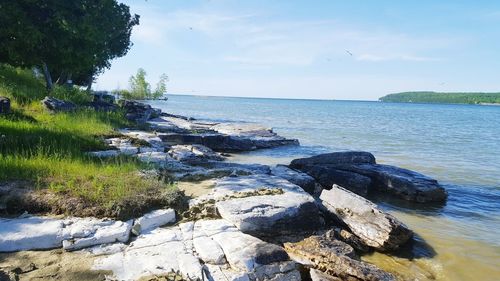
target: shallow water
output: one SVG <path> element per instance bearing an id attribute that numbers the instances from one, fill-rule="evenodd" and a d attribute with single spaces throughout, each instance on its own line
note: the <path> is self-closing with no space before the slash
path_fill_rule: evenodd
<path id="1" fill-rule="evenodd" d="M 413 280 L 500 280 L 500 106 L 404 104 L 396 104 L 372 102 L 291 100 L 181 96 L 171 96 L 168 101 L 151 102 L 169 113 L 185 115 L 201 119 L 255 122 L 270 126 L 282 136 L 300 139 L 301 147 L 292 146 L 234 155 L 232 161 L 274 164 L 286 163 L 295 158 L 326 152 L 342 150 L 365 150 L 374 153 L 378 162 L 400 166 L 421 172 L 437 179 L 446 187 L 449 193 L 448 202 L 443 206 L 417 207 L 375 198 L 375 202 L 408 225 L 417 235 L 417 242 L 410 250 L 412 255 L 399 258 L 376 254 L 363 258 L 398 274 L 402 279 Z"/>

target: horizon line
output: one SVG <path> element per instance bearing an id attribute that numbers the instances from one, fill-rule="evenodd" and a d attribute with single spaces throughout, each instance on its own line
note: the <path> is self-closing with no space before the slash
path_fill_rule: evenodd
<path id="1" fill-rule="evenodd" d="M 237 98 L 258 99 L 263 99 L 284 100 L 296 100 L 317 101 L 349 101 L 370 102 L 378 102 L 379 100 L 373 100 L 351 99 L 353 100 L 345 99 L 335 99 L 307 98 L 297 98 L 289 97 L 291 98 L 271 97 L 266 97 L 244 96 L 229 96 L 223 95 L 195 94 L 173 93 L 166 93 L 164 97 L 168 97 L 169 95 L 180 96 L 193 96 L 215 98 L 219 97 L 224 98 Z"/>

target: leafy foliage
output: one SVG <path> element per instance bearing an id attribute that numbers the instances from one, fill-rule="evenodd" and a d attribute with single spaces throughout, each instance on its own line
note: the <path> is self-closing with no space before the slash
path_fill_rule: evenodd
<path id="1" fill-rule="evenodd" d="M 429 92 L 424 91 L 422 92 L 406 92 L 390 94 L 380 98 L 381 101 L 388 102 L 402 102 L 425 103 L 442 103 L 465 104 L 469 104 L 496 103 L 500 104 L 500 93 L 484 93 L 462 92 L 450 92 L 446 93 L 434 92 L 429 91 Z"/>
<path id="2" fill-rule="evenodd" d="M 129 7 L 114 0 L 76 0 L 72 1 L 60 0 L 48 0 L 42 1 L 26 0 L 0 1 L 0 43 L 0 62 L 23 67 L 39 67 L 48 66 L 49 71 L 45 75 L 51 82 L 51 76 L 58 77 L 57 81 L 63 83 L 68 79 L 72 78 L 77 85 L 85 85 L 90 82 L 89 78 L 109 67 L 112 59 L 125 55 L 131 46 L 130 37 L 132 28 L 139 23 L 139 16 L 130 14 Z"/>
<path id="3" fill-rule="evenodd" d="M 118 90 L 117 94 L 120 94 L 123 98 L 130 99 L 142 100 L 151 99 L 158 99 L 162 97 L 166 91 L 166 84 L 168 81 L 168 77 L 166 74 L 162 74 L 156 86 L 155 91 L 151 91 L 151 85 L 146 80 L 146 75 L 145 69 L 139 68 L 135 76 L 131 76 L 129 80 L 129 90 Z"/>

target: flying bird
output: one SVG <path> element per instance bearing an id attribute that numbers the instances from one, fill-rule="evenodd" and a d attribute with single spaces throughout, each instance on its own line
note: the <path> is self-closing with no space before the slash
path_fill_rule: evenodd
<path id="1" fill-rule="evenodd" d="M 353 56 L 353 54 L 348 50 L 345 51 L 351 56 Z"/>

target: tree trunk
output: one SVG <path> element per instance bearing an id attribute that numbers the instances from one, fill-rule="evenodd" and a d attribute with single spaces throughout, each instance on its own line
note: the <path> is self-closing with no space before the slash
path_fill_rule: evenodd
<path id="1" fill-rule="evenodd" d="M 93 75 L 89 75 L 88 80 L 87 88 L 87 92 L 90 92 L 91 90 L 92 85 L 93 81 Z"/>
<path id="2" fill-rule="evenodd" d="M 42 67 L 44 75 L 46 82 L 46 87 L 50 92 L 53 88 L 53 84 L 52 80 L 51 75 L 47 66 L 45 62 L 42 62 Z"/>

